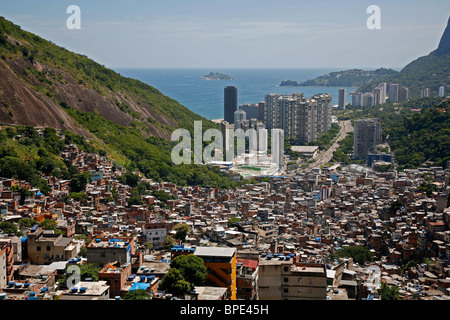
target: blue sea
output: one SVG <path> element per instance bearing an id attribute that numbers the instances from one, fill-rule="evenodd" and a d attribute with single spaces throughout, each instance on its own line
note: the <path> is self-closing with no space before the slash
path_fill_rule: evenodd
<path id="1" fill-rule="evenodd" d="M 271 93 L 283 94 L 302 93 L 308 98 L 318 93 L 328 93 L 332 95 L 334 104 L 338 104 L 338 92 L 341 87 L 278 87 L 282 80 L 293 80 L 299 82 L 305 81 L 335 71 L 339 71 L 344 69 L 310 69 L 116 69 L 117 72 L 126 77 L 137 79 L 154 87 L 166 95 L 176 100 L 192 111 L 208 119 L 223 119 L 224 87 L 230 85 L 238 87 L 238 104 L 257 103 L 264 100 L 265 95 Z M 218 72 L 228 75 L 237 80 L 226 81 L 220 80 L 208 81 L 201 78 L 211 72 Z M 346 103 L 352 102 L 350 93 L 358 88 L 348 86 Z"/>

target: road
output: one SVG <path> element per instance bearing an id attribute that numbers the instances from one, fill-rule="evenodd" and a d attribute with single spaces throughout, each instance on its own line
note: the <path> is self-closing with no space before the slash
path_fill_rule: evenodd
<path id="1" fill-rule="evenodd" d="M 332 158 L 335 150 L 339 147 L 338 143 L 346 137 L 348 133 L 353 131 L 353 127 L 350 120 L 340 121 L 339 123 L 340 127 L 340 131 L 337 136 L 333 144 L 328 149 L 323 151 L 318 155 L 313 163 L 309 164 L 307 168 L 294 170 L 291 174 L 292 175 L 300 171 L 308 171 L 314 168 L 320 167 L 329 162 Z"/>

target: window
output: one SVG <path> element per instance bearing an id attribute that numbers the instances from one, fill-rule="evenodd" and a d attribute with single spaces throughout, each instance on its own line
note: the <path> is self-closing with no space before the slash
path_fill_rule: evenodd
<path id="1" fill-rule="evenodd" d="M 285 278 L 284 276 L 283 281 L 287 283 L 289 280 L 286 276 Z"/>
<path id="2" fill-rule="evenodd" d="M 285 272 L 288 272 L 289 271 L 289 267 L 285 266 L 284 269 Z"/>
<path id="3" fill-rule="evenodd" d="M 41 246 L 37 246 L 36 249 L 37 251 L 41 251 Z"/>
<path id="4" fill-rule="evenodd" d="M 47 246 L 46 249 L 46 251 L 51 251 L 51 247 L 49 246 Z"/>
<path id="5" fill-rule="evenodd" d="M 299 288 L 298 290 L 298 294 L 301 294 L 302 292 L 302 288 Z"/>
<path id="6" fill-rule="evenodd" d="M 302 283 L 302 278 L 298 278 L 298 283 L 302 284 L 300 283 Z"/>
<path id="7" fill-rule="evenodd" d="M 284 288 L 283 291 L 284 293 L 288 293 L 288 288 Z"/>

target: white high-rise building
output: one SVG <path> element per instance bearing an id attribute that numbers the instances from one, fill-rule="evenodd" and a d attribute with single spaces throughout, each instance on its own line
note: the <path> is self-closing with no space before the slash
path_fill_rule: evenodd
<path id="1" fill-rule="evenodd" d="M 439 89 L 439 97 L 444 97 L 445 95 L 445 86 L 440 86 Z"/>
<path id="2" fill-rule="evenodd" d="M 273 129 L 272 131 L 271 144 L 271 155 L 272 163 L 273 163 L 277 164 L 280 168 L 283 166 L 284 160 L 284 131 L 281 129 Z"/>
<path id="3" fill-rule="evenodd" d="M 386 102 L 387 88 L 387 84 L 385 83 L 380 83 L 378 87 L 379 89 L 380 87 L 380 93 L 379 102 L 380 104 L 384 104 Z"/>
<path id="4" fill-rule="evenodd" d="M 430 92 L 429 88 L 423 88 L 425 89 L 421 89 L 421 98 L 428 97 L 429 97 L 430 93 Z"/>

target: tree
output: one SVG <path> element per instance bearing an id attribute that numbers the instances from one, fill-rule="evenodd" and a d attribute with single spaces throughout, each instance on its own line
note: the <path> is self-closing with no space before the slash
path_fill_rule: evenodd
<path id="1" fill-rule="evenodd" d="M 177 225 L 172 229 L 176 231 L 175 238 L 176 239 L 183 241 L 184 241 L 187 236 L 187 235 L 191 230 L 190 226 L 184 223 L 181 223 Z"/>
<path id="2" fill-rule="evenodd" d="M 172 294 L 178 295 L 182 295 L 189 292 L 193 290 L 194 285 L 185 280 L 182 275 L 181 271 L 175 268 L 171 268 L 164 276 L 161 281 L 159 285 L 160 289 Z"/>
<path id="3" fill-rule="evenodd" d="M 207 269 L 202 258 L 199 257 L 192 254 L 187 255 L 180 255 L 174 258 L 170 264 L 171 268 L 175 268 L 179 270 L 185 280 L 194 285 L 202 285 L 205 281 L 207 274 Z"/>
<path id="4" fill-rule="evenodd" d="M 90 182 L 91 178 L 91 174 L 88 172 L 84 172 L 82 173 L 73 175 L 71 180 L 70 183 L 71 192 L 75 192 L 75 193 L 84 191 L 86 185 Z"/>
<path id="5" fill-rule="evenodd" d="M 18 221 L 19 225 L 24 226 L 28 228 L 30 228 L 39 223 L 36 219 L 24 218 L 22 218 Z"/>
<path id="6" fill-rule="evenodd" d="M 0 223 L 0 230 L 6 234 L 11 235 L 15 235 L 20 236 L 21 234 L 22 233 L 18 231 L 17 227 L 14 223 L 7 221 L 5 221 Z"/>
<path id="7" fill-rule="evenodd" d="M 170 235 L 166 236 L 166 237 L 164 241 L 164 247 L 166 250 L 170 250 L 176 243 L 175 239 L 171 236 Z"/>
<path id="8" fill-rule="evenodd" d="M 229 219 L 227 223 L 228 227 L 232 227 L 234 224 L 239 222 L 243 220 L 240 218 L 233 217 Z"/>
<path id="9" fill-rule="evenodd" d="M 399 288 L 396 286 L 387 286 L 389 285 L 385 282 L 382 282 L 381 285 L 380 289 L 377 290 L 381 298 L 381 300 L 400 300 L 399 295 Z"/>
<path id="10" fill-rule="evenodd" d="M 152 299 L 152 295 L 148 292 L 142 289 L 138 289 L 136 290 L 129 290 L 123 298 L 123 300 L 150 300 Z"/>
<path id="11" fill-rule="evenodd" d="M 372 261 L 373 257 L 373 256 L 372 252 L 368 249 L 364 247 L 360 246 L 348 246 L 340 249 L 335 252 L 332 256 L 335 258 L 351 258 L 356 262 L 360 264 L 364 264 L 364 263 Z"/>

